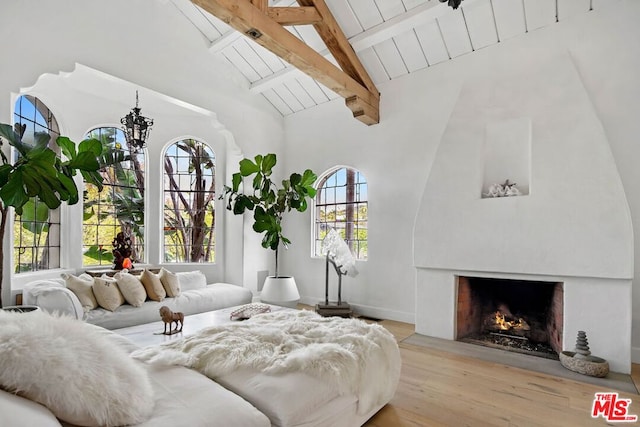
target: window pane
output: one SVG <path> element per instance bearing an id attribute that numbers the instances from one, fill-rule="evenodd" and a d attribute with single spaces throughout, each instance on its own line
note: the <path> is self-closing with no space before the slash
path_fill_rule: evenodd
<path id="1" fill-rule="evenodd" d="M 60 218 L 58 209 L 51 210 L 42 202 L 33 197 L 23 208 L 23 214 L 14 216 L 14 259 L 15 273 L 36 271 L 60 267 Z M 35 132 L 44 133 L 50 140 L 50 148 L 59 154 L 59 149 L 54 140 L 59 136 L 59 130 L 57 122 L 50 110 L 38 99 L 29 95 L 23 95 L 17 99 L 14 110 L 14 124 L 19 125 L 22 141 L 31 144 L 35 143 Z"/>
<path id="2" fill-rule="evenodd" d="M 104 127 L 91 130 L 86 137 L 98 139 L 103 145 L 102 167 L 100 172 L 104 180 L 103 192 L 98 192 L 96 187 L 85 183 L 83 229 L 83 265 L 107 265 L 113 263 L 113 242 L 118 232 L 123 232 L 130 237 L 132 249 L 131 258 L 133 262 L 141 262 L 145 261 L 144 246 L 144 220 L 145 162 L 144 151 L 129 148 L 122 130 L 118 128 Z"/>
<path id="3" fill-rule="evenodd" d="M 215 262 L 215 155 L 211 148 L 202 142 L 191 139 L 185 139 L 172 144 L 166 151 L 164 161 L 165 170 L 163 182 L 164 188 L 164 244 L 165 262 Z"/>
<path id="4" fill-rule="evenodd" d="M 331 228 L 335 229 L 347 243 L 356 259 L 367 260 L 368 216 L 367 187 L 366 179 L 360 172 L 354 169 L 346 168 L 340 168 L 326 175 L 319 180 L 318 191 L 315 201 L 315 235 L 314 256 L 322 256 L 321 249 L 322 240 Z"/>

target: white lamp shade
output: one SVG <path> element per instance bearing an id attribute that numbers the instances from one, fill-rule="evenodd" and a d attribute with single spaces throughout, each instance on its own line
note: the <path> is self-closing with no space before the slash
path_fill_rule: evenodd
<path id="1" fill-rule="evenodd" d="M 265 281 L 260 298 L 262 302 L 278 305 L 295 306 L 300 297 L 295 281 L 293 277 L 280 277 L 268 276 Z"/>

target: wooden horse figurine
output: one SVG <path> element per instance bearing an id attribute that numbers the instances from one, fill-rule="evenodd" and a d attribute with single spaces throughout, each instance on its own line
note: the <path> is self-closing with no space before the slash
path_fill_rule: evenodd
<path id="1" fill-rule="evenodd" d="M 166 306 L 162 306 L 159 310 L 160 316 L 164 324 L 164 330 L 163 334 L 168 335 L 174 334 L 182 331 L 184 320 L 184 314 L 181 312 L 173 312 Z M 175 329 L 172 330 L 172 324 L 175 323 L 176 325 Z M 169 330 L 167 333 L 167 326 L 169 326 Z M 180 324 L 178 330 L 178 323 Z"/>

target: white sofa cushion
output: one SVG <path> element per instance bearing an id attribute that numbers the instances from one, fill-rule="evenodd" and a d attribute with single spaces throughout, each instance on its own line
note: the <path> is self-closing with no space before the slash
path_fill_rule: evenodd
<path id="1" fill-rule="evenodd" d="M 229 391 L 220 385 L 195 371 L 183 367 L 171 366 L 155 366 L 147 365 L 155 394 L 156 403 L 152 418 L 136 427 L 160 427 L 171 426 L 212 427 L 216 426 L 225 427 L 233 426 L 242 427 L 268 427 L 272 424 L 266 416 L 241 397 Z"/>
<path id="2" fill-rule="evenodd" d="M 162 267 L 159 273 L 159 277 L 168 297 L 175 297 L 179 296 L 181 292 L 180 283 L 176 274 Z"/>
<path id="3" fill-rule="evenodd" d="M 54 427 L 60 427 L 61 425 L 53 414 L 45 407 L 38 403 L 5 391 L 0 390 L 0 426 L 12 427 L 23 426 Z"/>
<path id="4" fill-rule="evenodd" d="M 176 274 L 178 278 L 180 285 L 181 292 L 192 290 L 200 289 L 204 288 L 207 284 L 207 280 L 205 275 L 199 270 L 184 272 L 180 272 Z"/>
<path id="5" fill-rule="evenodd" d="M 60 275 L 65 282 L 65 286 L 76 294 L 84 310 L 87 311 L 97 308 L 98 304 L 92 289 L 94 281 L 92 277 L 87 274 L 83 274 L 76 276 L 66 273 Z"/>
<path id="6" fill-rule="evenodd" d="M 70 290 L 65 287 L 63 279 L 53 279 L 49 280 L 40 280 L 26 285 L 23 290 L 23 304 L 28 305 L 36 305 L 42 308 L 49 313 L 57 313 L 66 315 L 78 319 L 83 319 L 85 312 L 77 296 Z"/>

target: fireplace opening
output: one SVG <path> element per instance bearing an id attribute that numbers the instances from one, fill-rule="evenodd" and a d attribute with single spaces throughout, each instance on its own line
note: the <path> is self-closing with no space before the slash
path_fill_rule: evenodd
<path id="1" fill-rule="evenodd" d="M 465 342 L 553 359 L 558 359 L 558 354 L 562 349 L 563 313 L 563 283 L 552 282 L 466 277 L 458 277 L 456 339 Z"/>

